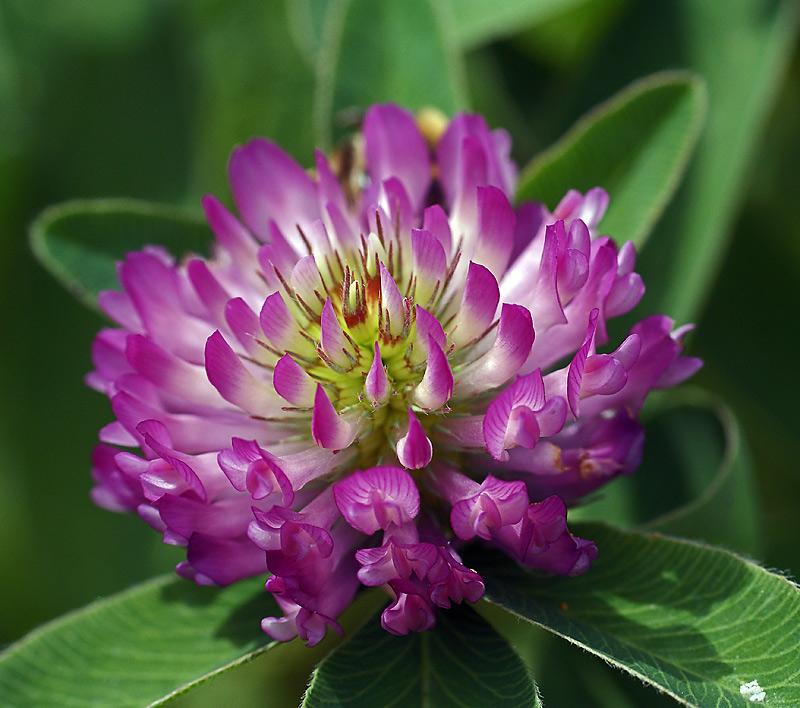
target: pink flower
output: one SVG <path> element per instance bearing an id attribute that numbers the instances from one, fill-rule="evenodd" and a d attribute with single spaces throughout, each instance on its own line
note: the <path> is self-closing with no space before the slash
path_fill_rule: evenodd
<path id="1" fill-rule="evenodd" d="M 224 584 L 262 573 L 286 616 L 262 620 L 263 630 L 282 641 L 299 635 L 311 644 L 318 642 L 362 586 L 384 586 L 393 598 L 381 621 L 389 632 L 404 633 L 433 627 L 437 609 L 483 596 L 483 580 L 458 556 L 457 546 L 477 538 L 494 545 L 529 567 L 569 576 L 584 572 L 598 553 L 594 544 L 569 534 L 566 505 L 617 475 L 632 473 L 639 463 L 644 434 L 635 417 L 650 390 L 676 384 L 698 369 L 698 360 L 681 357 L 683 333 L 662 315 L 642 320 L 613 352 L 598 353 L 607 342 L 606 320 L 633 309 L 644 291 L 631 243 L 619 247 L 596 232 L 609 198 L 601 189 L 568 193 L 551 214 L 541 205 L 512 206 L 516 175 L 507 134 L 489 130 L 480 116 L 457 115 L 440 136 L 423 137 L 412 115 L 393 105 L 378 105 L 366 112 L 362 137 L 331 160 L 318 153 L 310 173 L 270 142 L 257 139 L 235 150 L 228 167 L 238 219 L 211 195 L 202 202 L 216 240 L 212 258 L 187 257 L 177 263 L 158 245 L 130 255 L 118 266 L 122 291 L 101 293 L 100 306 L 120 326 L 97 335 L 89 384 L 109 395 L 116 420 L 102 430 L 94 460 L 95 502 L 114 511 L 136 511 L 170 543 L 187 547 L 177 572 L 201 584 Z"/>

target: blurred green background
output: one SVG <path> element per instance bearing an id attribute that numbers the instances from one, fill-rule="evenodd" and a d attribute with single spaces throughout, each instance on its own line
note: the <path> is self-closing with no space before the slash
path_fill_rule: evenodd
<path id="1" fill-rule="evenodd" d="M 198 0 L 189 4 L 170 0 L 0 0 L 0 433 L 0 647 L 60 613 L 174 567 L 181 551 L 160 545 L 158 536 L 137 518 L 110 514 L 90 503 L 89 457 L 99 428 L 111 419 L 109 403 L 81 382 L 90 367 L 89 346 L 103 318 L 84 310 L 35 262 L 27 245 L 26 228 L 45 206 L 71 198 L 127 196 L 194 207 L 208 191 L 229 200 L 224 166 L 232 146 L 258 134 L 273 138 L 305 164 L 311 163 L 320 117 L 314 113 L 317 76 L 326 74 L 327 0 Z M 697 322 L 689 350 L 707 361 L 695 383 L 722 396 L 737 415 L 750 448 L 765 536 L 757 558 L 772 568 L 800 570 L 797 524 L 800 476 L 796 459 L 798 382 L 793 373 L 798 343 L 796 311 L 800 301 L 800 222 L 796 208 L 800 183 L 800 59 L 795 43 L 798 9 L 794 2 L 738 0 L 723 4 L 668 0 L 510 1 L 492 11 L 478 0 L 443 0 L 432 4 L 446 31 L 463 100 L 514 136 L 514 155 L 521 165 L 558 138 L 584 112 L 643 74 L 682 67 L 705 76 L 709 89 L 709 119 L 686 180 L 641 255 L 639 270 L 651 288 L 636 314 L 671 305 L 667 313 Z M 366 23 L 348 40 L 390 44 L 397 38 Z M 693 277 L 708 284 L 704 300 L 690 303 L 682 295 Z M 691 245 L 705 240 L 717 245 L 694 257 Z M 390 69 L 377 63 L 365 68 L 375 80 Z M 257 668 L 247 667 L 249 686 L 263 682 Z M 305 672 L 299 669 L 294 684 L 303 685 Z"/>

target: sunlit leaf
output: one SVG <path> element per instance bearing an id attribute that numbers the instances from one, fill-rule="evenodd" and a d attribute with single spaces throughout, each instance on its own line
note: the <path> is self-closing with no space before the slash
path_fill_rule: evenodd
<path id="1" fill-rule="evenodd" d="M 570 188 L 584 191 L 601 185 L 610 194 L 610 206 L 599 228 L 621 242 L 631 238 L 638 246 L 644 241 L 678 185 L 698 136 L 705 112 L 705 94 L 702 81 L 686 73 L 665 72 L 636 82 L 586 115 L 552 147 L 536 157 L 522 173 L 518 190 L 518 199 L 542 201 L 552 209 Z"/>
<path id="2" fill-rule="evenodd" d="M 69 202 L 49 208 L 33 223 L 30 230 L 32 247 L 40 262 L 74 295 L 90 307 L 96 308 L 97 294 L 104 289 L 118 289 L 116 265 L 128 252 L 138 250 L 147 245 L 161 245 L 178 258 L 188 253 L 207 254 L 211 240 L 211 231 L 205 222 L 196 215 L 167 206 L 131 200 L 100 199 Z"/>
<path id="3" fill-rule="evenodd" d="M 492 627 L 468 606 L 455 606 L 449 610 L 438 612 L 436 629 L 399 637 L 382 629 L 378 616 L 374 617 L 326 659 L 315 671 L 303 703 L 303 708 L 387 708 L 394 706 L 405 708 L 501 708 L 505 706 L 519 708 L 539 706 L 535 685 L 529 671 L 507 643 Z"/>
<path id="4" fill-rule="evenodd" d="M 754 682 L 766 693 L 765 705 L 790 707 L 800 704 L 800 590 L 793 583 L 729 552 L 661 535 L 617 530 L 601 524 L 575 524 L 573 531 L 596 542 L 601 554 L 587 573 L 577 578 L 543 578 L 535 576 L 500 554 L 490 553 L 471 559 L 487 583 L 487 599 L 521 618 L 548 629 L 676 698 L 682 705 L 711 708 L 753 705 L 741 692 Z"/>
<path id="5" fill-rule="evenodd" d="M 17 708 L 109 706 L 137 708 L 160 704 L 162 700 L 230 667 L 246 661 L 276 645 L 260 629 L 259 618 L 279 612 L 274 600 L 263 590 L 263 578 L 244 581 L 225 588 L 198 587 L 186 581 L 168 576 L 156 579 L 95 603 L 37 629 L 0 655 L 0 694 L 3 704 Z"/>

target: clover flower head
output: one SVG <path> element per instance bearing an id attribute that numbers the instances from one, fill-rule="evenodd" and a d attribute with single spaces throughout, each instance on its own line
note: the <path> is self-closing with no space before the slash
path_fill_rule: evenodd
<path id="1" fill-rule="evenodd" d="M 636 416 L 650 390 L 680 383 L 699 367 L 698 360 L 681 356 L 683 329 L 662 315 L 644 318 L 610 354 L 596 350 L 607 343 L 606 320 L 634 308 L 644 291 L 632 247 L 596 233 L 609 199 L 602 189 L 568 193 L 552 212 L 538 204 L 511 205 L 518 171 L 509 157 L 510 138 L 475 115 L 457 115 L 441 130 L 421 129 L 413 116 L 395 105 L 377 105 L 366 111 L 361 133 L 329 159 L 317 152 L 313 170 L 306 171 L 272 142 L 258 139 L 234 150 L 228 170 L 238 218 L 211 195 L 202 202 L 216 241 L 212 257 L 175 260 L 157 245 L 129 255 L 119 266 L 120 291 L 101 293 L 100 306 L 119 325 L 96 336 L 89 384 L 109 395 L 116 420 L 102 430 L 94 458 L 95 502 L 112 510 L 136 512 L 170 543 L 187 548 L 177 573 L 200 584 L 223 585 L 261 573 L 285 616 L 264 618 L 263 630 L 280 641 L 300 636 L 310 644 L 318 643 L 362 586 L 384 586 L 392 597 L 381 624 L 398 635 L 431 628 L 440 608 L 482 597 L 484 582 L 458 555 L 462 543 L 481 538 L 530 568 L 568 576 L 585 572 L 598 552 L 594 543 L 572 536 L 567 527 L 567 504 L 639 465 L 644 435 Z"/>

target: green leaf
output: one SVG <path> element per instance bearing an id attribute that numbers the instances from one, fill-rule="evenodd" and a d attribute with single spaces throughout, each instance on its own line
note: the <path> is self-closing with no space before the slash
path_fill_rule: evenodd
<path id="1" fill-rule="evenodd" d="M 303 703 L 303 708 L 366 708 L 395 706 L 429 708 L 467 707 L 471 708 L 536 707 L 540 705 L 533 679 L 524 664 L 502 637 L 467 605 L 438 612 L 435 630 L 398 637 L 383 629 L 377 616 L 373 617 L 325 660 L 315 671 Z"/>
<path id="2" fill-rule="evenodd" d="M 761 550 L 759 542 L 760 520 L 757 495 L 754 489 L 751 458 L 738 422 L 731 409 L 715 396 L 697 388 L 683 387 L 660 398 L 657 410 L 644 419 L 647 436 L 642 464 L 634 475 L 621 478 L 602 491 L 598 499 L 570 511 L 570 520 L 602 520 L 613 524 L 682 536 L 752 554 Z"/>
<path id="3" fill-rule="evenodd" d="M 573 531 L 596 542 L 601 554 L 587 573 L 577 578 L 539 578 L 498 553 L 486 552 L 471 561 L 487 583 L 487 599 L 520 617 L 561 636 L 676 698 L 682 705 L 713 708 L 753 705 L 741 693 L 742 687 L 754 681 L 766 692 L 765 705 L 787 707 L 800 705 L 800 592 L 795 584 L 729 552 L 661 535 L 618 530 L 601 524 L 577 524 Z"/>
<path id="4" fill-rule="evenodd" d="M 506 0 L 494 3 L 483 0 L 449 0 L 452 10 L 455 33 L 462 46 L 473 47 L 505 35 L 515 34 L 552 18 L 575 6 L 587 4 L 588 0 Z"/>
<path id="5" fill-rule="evenodd" d="M 637 81 L 583 117 L 553 146 L 536 157 L 522 173 L 517 195 L 519 199 L 544 201 L 552 210 L 569 189 L 584 191 L 600 185 L 610 194 L 610 206 L 600 228 L 620 242 L 631 239 L 638 245 L 642 244 L 674 192 L 685 169 L 703 122 L 706 100 L 703 84 L 697 77 L 682 72 L 665 72 Z"/>
<path id="6" fill-rule="evenodd" d="M 40 261 L 71 293 L 91 308 L 97 308 L 96 297 L 102 289 L 119 289 L 115 264 L 124 258 L 125 254 L 148 245 L 162 245 L 178 259 L 188 253 L 207 254 L 212 237 L 209 227 L 199 216 L 171 207 L 132 200 L 100 199 L 65 203 L 46 209 L 32 225 L 30 231 L 32 248 Z"/>
<path id="7" fill-rule="evenodd" d="M 318 138 L 323 147 L 331 144 L 331 129 L 358 119 L 358 113 L 372 103 L 392 101 L 414 110 L 430 106 L 451 114 L 466 106 L 462 58 L 448 32 L 451 25 L 447 15 L 448 7 L 440 0 L 332 0 L 326 18 L 318 61 L 315 115 Z"/>
<path id="8" fill-rule="evenodd" d="M 684 29 L 675 44 L 682 48 L 682 63 L 691 65 L 707 82 L 709 93 L 709 119 L 690 169 L 674 205 L 658 228 L 658 233 L 642 254 L 638 271 L 645 273 L 654 310 L 667 312 L 679 322 L 691 321 L 696 318 L 711 288 L 733 231 L 730 225 L 740 210 L 740 200 L 747 183 L 763 126 L 792 54 L 800 15 L 795 1 L 755 0 L 733 0 L 723 3 L 680 0 L 673 4 L 673 24 Z"/>
<path id="9" fill-rule="evenodd" d="M 272 598 L 263 588 L 263 579 L 252 579 L 224 588 L 199 587 L 171 575 L 155 579 L 95 603 L 39 628 L 0 655 L 0 693 L 4 704 L 18 708 L 53 706 L 82 708 L 89 706 L 141 707 L 156 705 L 214 675 L 251 659 L 276 645 L 260 630 L 259 619 L 265 615 L 280 614 Z"/>

